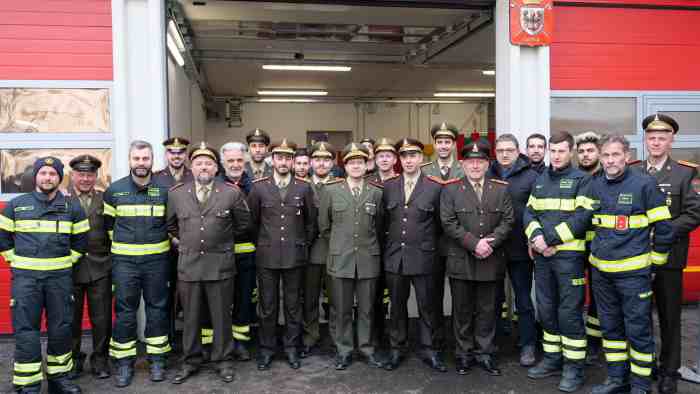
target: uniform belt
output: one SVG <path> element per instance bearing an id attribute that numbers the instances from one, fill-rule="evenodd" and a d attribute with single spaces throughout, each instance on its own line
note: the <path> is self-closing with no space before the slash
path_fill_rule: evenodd
<path id="1" fill-rule="evenodd" d="M 116 242 L 112 242 L 112 246 L 111 250 L 114 254 L 135 256 L 159 254 L 169 251 L 170 247 L 170 240 L 166 240 L 158 243 L 148 244 L 133 244 Z"/>
<path id="2" fill-rule="evenodd" d="M 236 254 L 251 253 L 256 251 L 255 245 L 254 244 L 249 242 L 250 243 L 236 243 L 234 246 L 234 251 Z"/>
<path id="3" fill-rule="evenodd" d="M 649 218 L 645 215 L 633 215 L 629 216 L 625 215 L 617 215 L 595 214 L 592 220 L 592 224 L 598 227 L 610 229 L 624 229 L 629 228 L 634 229 L 645 228 L 649 226 Z"/>
<path id="4" fill-rule="evenodd" d="M 67 256 L 46 258 L 34 258 L 21 256 L 16 254 L 12 251 L 4 255 L 10 262 L 11 268 L 25 269 L 29 270 L 42 271 L 60 270 L 64 269 L 71 268 L 76 261 L 80 258 L 81 254 L 71 250 L 71 255 Z"/>
<path id="5" fill-rule="evenodd" d="M 567 242 L 564 243 L 556 246 L 556 250 L 559 251 L 584 251 L 586 250 L 585 243 L 587 241 L 578 239 L 574 239 L 574 240 Z"/>
<path id="6" fill-rule="evenodd" d="M 613 260 L 605 260 L 598 258 L 592 254 L 589 256 L 589 260 L 592 265 L 601 271 L 606 272 L 626 272 L 644 269 L 650 267 L 652 263 L 651 253 L 645 253 L 643 254 L 623 259 Z"/>

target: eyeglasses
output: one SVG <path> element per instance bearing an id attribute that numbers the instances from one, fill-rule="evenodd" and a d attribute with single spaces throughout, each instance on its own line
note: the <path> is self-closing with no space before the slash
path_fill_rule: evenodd
<path id="1" fill-rule="evenodd" d="M 516 152 L 517 150 L 513 148 L 508 148 L 510 149 L 497 149 L 495 150 L 497 154 L 502 154 L 507 153 L 512 154 Z"/>

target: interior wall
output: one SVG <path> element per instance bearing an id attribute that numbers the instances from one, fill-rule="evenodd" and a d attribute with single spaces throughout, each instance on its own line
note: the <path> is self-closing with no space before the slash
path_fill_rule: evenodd
<path id="1" fill-rule="evenodd" d="M 223 104 L 216 109 L 219 115 L 216 119 L 208 119 L 206 126 L 206 141 L 215 146 L 219 146 L 228 141 L 244 141 L 246 133 L 255 128 L 266 130 L 274 140 L 285 137 L 299 144 L 306 143 L 306 131 L 352 131 L 355 141 L 367 136 L 374 137 L 387 137 L 395 140 L 407 136 L 417 138 L 424 142 L 431 142 L 429 130 L 432 125 L 443 121 L 453 123 L 465 131 L 485 131 L 488 127 L 488 112 L 486 103 L 440 104 L 412 104 L 378 103 L 366 104 L 340 103 L 247 103 L 242 106 L 242 126 L 229 128 L 224 119 Z"/>
<path id="2" fill-rule="evenodd" d="M 168 72 L 168 87 L 169 131 L 169 135 L 187 138 L 194 143 L 198 143 L 204 139 L 206 124 L 206 115 L 204 107 L 204 100 L 201 92 L 198 86 L 190 81 L 185 73 L 183 68 L 177 65 L 170 56 L 167 56 Z"/>

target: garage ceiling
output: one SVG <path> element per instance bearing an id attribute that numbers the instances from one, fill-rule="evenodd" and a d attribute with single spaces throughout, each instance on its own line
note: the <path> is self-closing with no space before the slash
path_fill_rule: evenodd
<path id="1" fill-rule="evenodd" d="M 462 8 L 422 8 L 359 6 L 348 4 L 369 2 L 325 2 L 342 4 L 311 4 L 307 2 L 267 2 L 178 0 L 170 3 L 201 72 L 206 75 L 208 91 L 211 96 L 254 97 L 259 89 L 325 89 L 332 97 L 407 98 L 431 97 L 435 91 L 494 91 L 495 77 L 482 75 L 481 70 L 495 68 L 494 32 L 489 1 L 457 2 L 451 1 L 422 3 L 443 3 L 452 7 L 459 2 Z M 353 66 L 352 72 L 343 73 L 274 71 L 262 70 L 262 64 L 339 64 Z M 388 3 L 418 3 L 414 1 L 375 1 L 371 4 Z"/>

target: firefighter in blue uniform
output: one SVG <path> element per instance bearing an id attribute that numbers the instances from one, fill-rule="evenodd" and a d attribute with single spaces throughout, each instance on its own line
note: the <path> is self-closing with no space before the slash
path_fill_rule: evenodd
<path id="1" fill-rule="evenodd" d="M 146 350 L 150 364 L 150 379 L 155 382 L 163 381 L 165 377 L 165 363 L 167 354 L 172 350 L 169 341 L 168 307 L 170 268 L 168 257 L 170 246 L 165 217 L 168 189 L 152 180 L 153 149 L 149 143 L 142 141 L 133 141 L 129 150 L 130 175 L 114 182 L 104 193 L 105 226 L 112 239 L 113 268 L 112 279 L 114 286 L 116 315 L 110 343 L 110 356 L 117 361 L 116 387 L 125 387 L 132 383 L 136 356 L 137 326 L 136 314 L 142 295 L 145 302 L 146 321 L 145 334 Z"/>
<path id="2" fill-rule="evenodd" d="M 590 226 L 595 202 L 591 197 L 590 176 L 571 166 L 574 144 L 573 138 L 567 131 L 552 134 L 549 141 L 550 165 L 536 180 L 524 213 L 523 223 L 535 262 L 535 273 L 537 308 L 541 324 L 544 330 L 543 337 L 544 359 L 528 371 L 528 378 L 537 379 L 562 374 L 559 386 L 559 391 L 572 392 L 577 390 L 584 384 L 584 367 L 587 343 L 582 315 L 585 292 L 584 258 L 585 254 L 585 232 Z"/>
<path id="3" fill-rule="evenodd" d="M 652 300 L 652 272 L 667 261 L 674 237 L 669 208 L 653 177 L 628 170 L 626 164 L 630 156 L 629 142 L 623 136 L 611 135 L 601 139 L 601 160 L 605 175 L 593 178 L 594 197 L 599 201 L 599 208 L 592 219 L 595 230 L 589 261 L 593 267 L 592 272 L 593 285 L 603 337 L 603 347 L 607 363 L 608 377 L 605 383 L 593 387 L 592 394 L 608 394 L 622 392 L 651 393 L 651 376 L 655 350 L 651 316 Z"/>
<path id="4" fill-rule="evenodd" d="M 20 393 L 40 393 L 43 376 L 41 368 L 42 358 L 40 335 L 41 314 L 45 309 L 48 325 L 48 344 L 46 366 L 50 393 L 81 393 L 80 388 L 69 380 L 68 376 L 73 367 L 72 350 L 73 291 L 72 267 L 85 251 L 89 221 L 79 203 L 64 196 L 58 189 L 63 176 L 63 164 L 59 159 L 52 157 L 43 157 L 34 162 L 33 173 L 36 186 L 34 191 L 11 200 L 0 215 L 0 253 L 10 265 L 12 273 L 11 305 L 15 344 L 13 383 L 15 390 Z"/>

